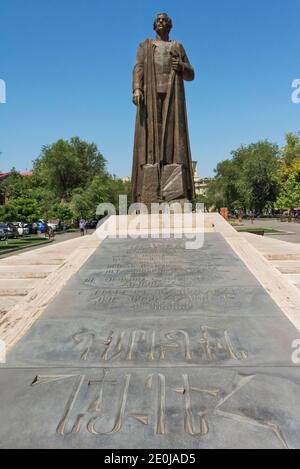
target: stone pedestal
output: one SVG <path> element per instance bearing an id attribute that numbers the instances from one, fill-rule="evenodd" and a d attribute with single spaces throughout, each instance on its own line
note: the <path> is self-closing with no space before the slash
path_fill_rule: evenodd
<path id="1" fill-rule="evenodd" d="M 156 448 L 300 448 L 300 369 L 291 362 L 291 345 L 299 334 L 240 258 L 228 243 L 241 238 L 217 216 L 206 215 L 204 225 L 205 242 L 200 250 L 188 250 L 184 239 L 175 239 L 178 216 L 173 219 L 171 238 L 106 239 L 8 355 L 7 362 L 0 370 L 0 448 L 103 448 L 107 449 Z M 224 237 L 217 229 L 223 227 Z M 193 232 L 193 224 L 186 231 Z M 148 234 L 155 234 L 154 226 Z"/>

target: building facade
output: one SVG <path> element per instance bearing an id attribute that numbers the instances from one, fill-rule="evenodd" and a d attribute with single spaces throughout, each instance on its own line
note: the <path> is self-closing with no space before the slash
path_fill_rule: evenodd
<path id="1" fill-rule="evenodd" d="M 194 161 L 193 164 L 194 174 L 194 178 L 195 190 L 196 196 L 206 196 L 210 182 L 214 179 L 212 178 L 205 178 L 198 176 L 197 170 L 198 162 Z"/>

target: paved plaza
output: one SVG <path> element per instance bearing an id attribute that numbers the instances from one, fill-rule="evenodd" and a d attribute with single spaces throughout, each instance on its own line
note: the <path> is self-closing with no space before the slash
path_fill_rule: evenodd
<path id="1" fill-rule="evenodd" d="M 254 275 L 255 266 L 242 260 L 244 250 L 250 255 L 257 252 L 256 264 L 263 262 L 263 258 L 245 238 L 216 217 L 213 230 L 207 228 L 203 249 L 187 250 L 183 239 L 107 239 L 92 243 L 93 251 L 55 297 L 25 332 L 18 330 L 19 335 L 0 371 L 0 420 L 6 423 L 0 427 L 0 446 L 4 448 L 44 447 L 59 448 L 300 448 L 300 369 L 292 360 L 292 344 L 300 335 L 295 316 L 293 325 L 286 315 L 297 311 L 300 292 L 265 261 L 266 277 L 273 284 L 286 285 L 284 298 L 263 285 L 268 281 Z"/>
<path id="2" fill-rule="evenodd" d="M 281 240 L 286 242 L 300 244 L 300 223 L 296 222 L 288 223 L 287 221 L 281 222 L 280 220 L 272 219 L 255 219 L 253 224 L 248 220 L 243 220 L 242 225 L 244 227 L 248 227 L 252 229 L 259 228 L 272 229 L 285 232 L 281 234 L 266 234 L 266 236 L 271 237 L 275 239 Z"/>

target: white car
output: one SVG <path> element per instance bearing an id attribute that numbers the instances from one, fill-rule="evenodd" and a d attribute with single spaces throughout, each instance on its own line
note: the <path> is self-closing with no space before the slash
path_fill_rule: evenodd
<path id="1" fill-rule="evenodd" d="M 27 227 L 26 228 L 22 222 L 13 222 L 12 224 L 17 228 L 19 236 L 29 235 L 29 229 Z"/>
<path id="2" fill-rule="evenodd" d="M 60 220 L 49 220 L 47 223 L 49 227 L 53 229 L 53 231 L 58 231 L 60 224 Z"/>

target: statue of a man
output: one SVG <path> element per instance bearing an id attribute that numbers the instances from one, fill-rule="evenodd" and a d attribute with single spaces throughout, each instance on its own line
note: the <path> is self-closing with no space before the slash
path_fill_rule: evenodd
<path id="1" fill-rule="evenodd" d="M 183 47 L 179 42 L 169 40 L 169 34 L 172 28 L 172 20 L 167 14 L 163 13 L 157 16 L 154 23 L 156 39 L 148 39 L 139 46 L 136 63 L 133 75 L 133 101 L 137 108 L 137 115 L 135 136 L 133 170 L 132 178 L 133 184 L 133 201 L 148 204 L 160 202 L 189 201 L 194 197 L 194 186 L 193 169 L 189 141 L 184 84 L 184 80 L 191 82 L 194 78 L 194 72 Z"/>

